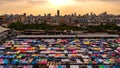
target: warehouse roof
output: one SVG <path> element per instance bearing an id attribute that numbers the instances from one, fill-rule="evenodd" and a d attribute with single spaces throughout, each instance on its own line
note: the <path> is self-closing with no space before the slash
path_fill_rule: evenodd
<path id="1" fill-rule="evenodd" d="M 75 35 L 18 35 L 17 38 L 75 38 L 77 36 Z M 80 35 L 77 35 L 78 38 L 83 37 L 83 38 L 88 37 L 88 38 L 91 37 L 89 38 L 94 37 L 114 37 L 112 38 L 117 37 L 119 37 L 119 35 L 111 34 L 87 34 L 83 35 L 84 34 Z"/>

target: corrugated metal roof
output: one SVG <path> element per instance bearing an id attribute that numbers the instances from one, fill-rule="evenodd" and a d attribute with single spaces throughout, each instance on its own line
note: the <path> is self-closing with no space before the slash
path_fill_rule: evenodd
<path id="1" fill-rule="evenodd" d="M 111 34 L 89 34 L 85 35 L 77 35 L 77 37 L 119 37 L 119 35 Z"/>
<path id="2" fill-rule="evenodd" d="M 21 38 L 69 38 L 70 37 L 75 38 L 76 36 L 77 35 L 17 35 L 19 36 L 16 37 Z M 78 37 L 119 37 L 119 35 L 111 34 L 86 34 L 84 35 L 78 35 L 77 36 Z"/>
<path id="3" fill-rule="evenodd" d="M 42 38 L 56 38 L 69 37 L 77 37 L 74 35 L 19 35 L 16 37 L 21 38 L 37 38 L 35 37 Z"/>

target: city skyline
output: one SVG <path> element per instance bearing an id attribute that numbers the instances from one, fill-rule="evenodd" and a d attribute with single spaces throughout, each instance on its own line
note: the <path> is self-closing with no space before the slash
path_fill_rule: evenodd
<path id="1" fill-rule="evenodd" d="M 0 10 L 0 15 L 7 14 L 19 14 L 28 13 L 26 14 L 40 15 L 38 14 L 42 15 L 52 13 L 50 14 L 54 15 L 56 14 L 56 10 L 60 10 L 61 11 L 61 15 L 69 14 L 77 12 L 75 13 L 78 14 L 82 14 L 82 15 L 84 14 L 93 12 L 94 13 L 99 14 L 106 11 L 107 12 L 111 14 L 118 14 L 116 15 L 120 14 L 120 10 L 119 6 L 120 8 L 119 2 L 120 4 L 120 0 L 115 0 L 117 1 L 111 0 L 83 0 L 85 1 L 79 0 L 59 0 L 61 1 L 55 0 L 0 0 L 1 7 L 0 8 L 1 12 Z"/>

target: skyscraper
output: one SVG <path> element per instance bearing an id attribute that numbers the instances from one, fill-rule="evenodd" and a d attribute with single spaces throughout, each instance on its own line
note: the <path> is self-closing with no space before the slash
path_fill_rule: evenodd
<path id="1" fill-rule="evenodd" d="M 60 16 L 60 12 L 61 11 L 57 10 L 57 16 Z"/>

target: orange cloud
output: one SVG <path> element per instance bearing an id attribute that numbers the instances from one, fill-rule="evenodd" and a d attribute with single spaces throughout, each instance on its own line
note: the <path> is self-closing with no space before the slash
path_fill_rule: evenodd
<path id="1" fill-rule="evenodd" d="M 62 6 L 62 8 L 56 7 L 58 8 L 50 7 L 52 6 L 49 2 L 49 0 L 0 0 L 0 6 L 1 4 L 0 8 L 1 12 L 0 10 L 0 14 L 12 14 L 10 13 L 17 14 L 21 14 L 25 12 L 29 14 L 31 13 L 32 14 L 36 14 L 34 15 L 48 13 L 56 14 L 56 10 L 58 9 L 62 11 L 61 12 L 64 16 L 64 14 L 69 13 L 69 14 L 75 12 L 77 12 L 79 14 L 83 14 L 92 12 L 99 13 L 106 11 L 110 12 L 108 13 L 120 14 L 120 0 L 73 0 L 75 3 L 75 5 Z"/>

